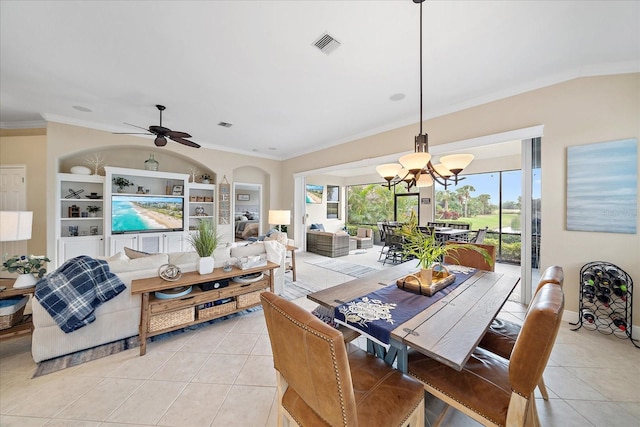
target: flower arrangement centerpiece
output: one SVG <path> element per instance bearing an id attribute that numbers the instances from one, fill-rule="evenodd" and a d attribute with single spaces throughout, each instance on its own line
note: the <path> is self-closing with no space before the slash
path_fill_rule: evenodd
<path id="1" fill-rule="evenodd" d="M 101 208 L 100 206 L 90 205 L 91 206 L 87 206 L 86 209 L 89 213 L 91 216 L 95 216 L 95 214 L 101 210 Z"/>
<path id="2" fill-rule="evenodd" d="M 37 278 L 41 278 L 46 272 L 45 264 L 51 260 L 45 256 L 23 255 L 21 256 L 15 255 L 3 261 L 2 270 L 5 270 L 11 273 L 26 274 L 37 274 Z"/>
<path id="3" fill-rule="evenodd" d="M 400 232 L 406 242 L 403 245 L 403 252 L 405 256 L 412 257 L 418 260 L 418 265 L 421 269 L 420 274 L 420 278 L 423 285 L 431 285 L 434 275 L 434 265 L 442 262 L 445 255 L 449 254 L 455 258 L 455 253 L 460 249 L 470 249 L 480 253 L 487 262 L 492 264 L 493 260 L 489 254 L 485 249 L 475 245 L 462 243 L 454 246 L 444 244 L 438 241 L 435 236 L 435 232 L 430 233 L 426 233 L 419 229 L 417 223 L 417 219 L 413 213 L 408 222 L 403 225 Z M 447 272 L 442 265 L 438 270 Z"/>

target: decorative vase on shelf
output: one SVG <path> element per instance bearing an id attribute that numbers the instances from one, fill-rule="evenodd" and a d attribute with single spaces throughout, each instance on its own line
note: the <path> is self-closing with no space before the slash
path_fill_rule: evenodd
<path id="1" fill-rule="evenodd" d="M 154 155 L 150 153 L 150 157 L 149 159 L 145 161 L 145 170 L 153 171 L 157 171 L 159 166 L 159 162 L 154 159 Z"/>
<path id="2" fill-rule="evenodd" d="M 212 273 L 214 269 L 214 260 L 213 256 L 208 256 L 210 257 L 200 257 L 198 260 L 197 269 L 200 275 L 208 274 Z"/>
<path id="3" fill-rule="evenodd" d="M 35 276 L 32 274 L 28 273 L 26 274 L 20 274 L 17 278 L 13 286 L 13 288 L 18 289 L 30 288 L 36 285 L 37 280 Z"/>

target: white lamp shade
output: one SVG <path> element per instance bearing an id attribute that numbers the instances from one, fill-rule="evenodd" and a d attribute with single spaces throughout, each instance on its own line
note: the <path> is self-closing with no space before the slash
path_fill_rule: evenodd
<path id="1" fill-rule="evenodd" d="M 413 179 L 414 175 L 410 173 L 407 169 L 403 168 L 402 168 L 398 171 L 398 175 L 400 178 L 401 179 L 405 181 L 410 181 Z"/>
<path id="2" fill-rule="evenodd" d="M 386 164 L 380 165 L 376 167 L 376 170 L 381 177 L 386 178 L 392 178 L 396 176 L 402 167 L 401 165 L 397 163 L 392 163 L 394 164 Z"/>
<path id="3" fill-rule="evenodd" d="M 439 164 L 433 165 L 434 170 L 439 174 L 444 177 L 449 177 L 453 175 L 453 173 L 440 163 Z"/>
<path id="4" fill-rule="evenodd" d="M 428 187 L 432 186 L 434 182 L 433 179 L 430 174 L 425 172 L 426 173 L 421 173 L 421 174 L 419 178 L 416 182 L 416 187 Z"/>
<path id="5" fill-rule="evenodd" d="M 269 210 L 268 220 L 269 224 L 278 225 L 290 225 L 290 210 Z"/>
<path id="6" fill-rule="evenodd" d="M 0 211 L 0 241 L 14 241 L 27 240 L 31 239 L 32 229 L 32 224 L 33 212 L 27 211 Z"/>
<path id="7" fill-rule="evenodd" d="M 413 153 L 400 157 L 399 161 L 405 169 L 410 170 L 418 170 L 422 169 L 426 167 L 431 158 L 431 154 L 424 152 L 420 152 L 416 153 Z"/>
<path id="8" fill-rule="evenodd" d="M 449 170 L 454 172 L 458 172 L 468 166 L 475 157 L 471 154 L 454 154 L 441 157 L 440 161 L 442 165 Z"/>

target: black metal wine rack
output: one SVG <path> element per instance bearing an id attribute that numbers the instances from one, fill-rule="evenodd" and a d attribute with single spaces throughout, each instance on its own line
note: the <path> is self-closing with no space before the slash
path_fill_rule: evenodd
<path id="1" fill-rule="evenodd" d="M 596 330 L 601 333 L 615 336 L 622 339 L 629 338 L 635 347 L 640 347 L 632 337 L 632 313 L 633 281 L 627 273 L 616 265 L 602 261 L 596 261 L 584 265 L 580 271 L 579 321 L 570 324 L 578 326 L 573 330 L 577 330 L 583 327 L 588 330 Z"/>

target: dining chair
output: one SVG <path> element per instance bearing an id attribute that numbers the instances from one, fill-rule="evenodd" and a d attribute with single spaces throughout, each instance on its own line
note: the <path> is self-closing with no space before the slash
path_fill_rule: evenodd
<path id="1" fill-rule="evenodd" d="M 483 243 L 486 236 L 488 230 L 488 226 L 483 227 L 485 228 L 480 228 L 476 233 L 476 234 L 472 240 L 470 240 L 470 243 L 479 243 L 479 244 Z"/>
<path id="2" fill-rule="evenodd" d="M 483 348 L 506 359 L 510 359 L 513 348 L 517 338 L 521 331 L 521 325 L 514 322 L 496 317 L 485 334 L 478 346 Z M 544 286 L 550 283 L 558 285 L 562 287 L 564 278 L 563 269 L 559 266 L 550 266 L 543 272 L 534 295 Z M 549 400 L 547 389 L 542 375 L 538 387 L 544 400 Z"/>
<path id="3" fill-rule="evenodd" d="M 453 229 L 468 230 L 470 230 L 470 224 L 466 223 L 448 223 L 447 226 Z"/>
<path id="4" fill-rule="evenodd" d="M 388 247 L 383 261 L 383 265 L 385 265 L 387 261 L 391 261 L 393 263 L 401 262 L 405 261 L 405 256 L 403 251 L 404 241 L 404 237 L 400 233 L 401 227 L 397 226 L 388 226 L 386 230 L 386 238 L 385 243 Z"/>
<path id="5" fill-rule="evenodd" d="M 485 271 L 495 271 L 496 255 L 496 248 L 492 245 L 469 243 L 464 243 L 449 241 L 445 245 L 454 247 L 455 251 L 449 253 L 444 256 L 444 262 L 448 264 L 458 265 L 470 267 Z M 477 252 L 468 246 L 474 246 L 479 247 L 487 251 L 493 262 L 488 263 L 481 253 Z"/>
<path id="6" fill-rule="evenodd" d="M 388 230 L 389 226 L 387 223 L 380 223 L 379 221 L 378 225 L 380 232 L 382 247 L 379 256 L 378 260 L 379 262 L 383 255 L 386 255 L 389 245 L 387 239 Z"/>
<path id="7" fill-rule="evenodd" d="M 348 352 L 341 332 L 324 323 L 303 308 L 270 292 L 262 292 L 261 299 L 271 344 L 277 379 L 278 425 L 325 426 L 424 426 L 424 389 L 421 383 L 391 367 L 382 360 L 350 344 Z"/>
<path id="8" fill-rule="evenodd" d="M 564 297 L 562 287 L 552 282 L 541 288 L 534 298 L 524 320 L 523 326 L 514 346 L 510 361 L 480 347 L 476 348 L 460 372 L 414 350 L 410 351 L 408 357 L 408 373 L 423 383 L 426 391 L 448 404 L 433 425 L 440 426 L 448 410 L 452 407 L 462 412 L 485 426 L 540 426 L 535 403 L 534 390 L 541 377 L 550 355 L 560 326 L 564 305 Z"/>

